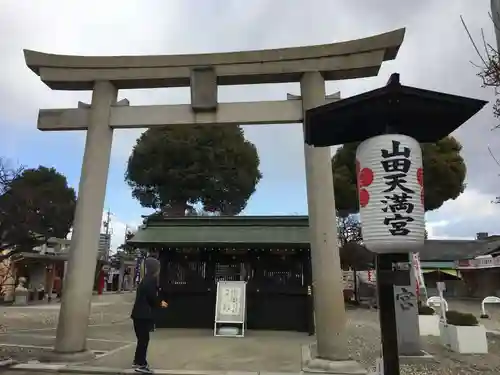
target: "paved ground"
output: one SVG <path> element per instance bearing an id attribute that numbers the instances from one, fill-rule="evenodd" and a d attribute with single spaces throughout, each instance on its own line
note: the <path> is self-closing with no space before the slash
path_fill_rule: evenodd
<path id="1" fill-rule="evenodd" d="M 18 307 L 0 306 L 0 358 L 11 357 L 17 360 L 24 361 L 38 358 L 42 352 L 52 349 L 54 341 L 58 315 L 60 306 L 57 302 L 45 305 L 37 305 Z M 100 296 L 94 296 L 91 315 L 89 321 L 89 338 L 88 343 L 89 349 L 95 351 L 98 356 L 131 343 L 123 339 L 121 326 L 124 322 L 129 323 L 130 311 L 134 296 L 131 292 L 118 295 L 112 294 Z M 113 340 L 99 334 L 101 325 L 109 331 L 116 333 L 117 340 Z"/>
<path id="2" fill-rule="evenodd" d="M 245 338 L 215 338 L 210 330 L 159 330 L 153 334 L 149 356 L 152 367 L 173 370 L 183 370 L 295 372 L 300 372 L 301 346 L 313 340 L 307 335 L 290 332 L 249 332 Z M 128 317 L 133 294 L 122 294 L 94 298 L 89 330 L 89 348 L 96 352 L 97 358 L 85 365 L 112 367 L 123 369 L 129 368 L 134 349 L 134 334 Z M 53 344 L 58 310 L 56 305 L 30 307 L 0 307 L 0 323 L 4 328 L 4 333 L 0 334 L 0 352 L 5 356 L 11 356 L 24 361 L 37 358 L 42 351 L 50 349 Z M 500 373 L 500 336 L 489 335 L 490 355 L 459 355 L 448 351 L 439 344 L 439 338 L 423 339 L 423 348 L 435 356 L 437 362 L 402 366 L 402 374 L 482 374 L 491 375 Z M 367 367 L 372 367 L 379 354 L 380 342 L 377 312 L 361 309 L 348 311 L 348 346 L 352 357 Z M 482 321 L 488 329 L 500 332 L 500 308 L 490 309 L 491 319 Z M 480 314 L 479 302 L 452 302 L 449 308 Z"/>

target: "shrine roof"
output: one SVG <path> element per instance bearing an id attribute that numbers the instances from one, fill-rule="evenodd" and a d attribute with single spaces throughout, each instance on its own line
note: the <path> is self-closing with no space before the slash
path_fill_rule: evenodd
<path id="1" fill-rule="evenodd" d="M 138 231 L 134 237 L 129 240 L 129 244 L 142 245 L 164 244 L 171 246 L 197 246 L 201 244 L 214 246 L 219 245 L 255 245 L 263 247 L 281 245 L 309 247 L 309 229 L 307 216 L 187 216 L 185 217 L 172 217 L 148 219 L 144 227 Z"/>
<path id="2" fill-rule="evenodd" d="M 478 256 L 489 254 L 500 248 L 500 241 L 478 240 L 426 240 L 425 246 L 421 249 L 420 254 L 421 260 L 432 261 L 454 261 L 468 259 L 472 259 Z"/>
<path id="3" fill-rule="evenodd" d="M 184 217 L 149 218 L 144 225 L 128 243 L 138 246 L 163 246 L 168 247 L 197 246 L 242 246 L 266 248 L 271 247 L 309 247 L 309 225 L 307 216 L 188 216 Z M 426 240 L 424 245 L 420 250 L 420 257 L 422 261 L 453 261 L 463 259 L 469 259 L 494 252 L 500 248 L 500 241 L 496 240 Z"/>
<path id="4" fill-rule="evenodd" d="M 401 85 L 399 74 L 394 72 L 390 77 L 387 85 L 367 92 L 310 109 L 306 111 L 305 132 L 305 142 L 316 147 L 322 147 L 362 141 L 379 135 L 395 133 L 409 136 L 420 142 L 435 142 L 447 136 L 467 121 L 486 105 L 487 101 L 407 86 Z"/>

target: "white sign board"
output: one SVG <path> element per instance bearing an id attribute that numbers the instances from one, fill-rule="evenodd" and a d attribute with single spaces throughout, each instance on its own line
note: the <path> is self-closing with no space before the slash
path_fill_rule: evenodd
<path id="1" fill-rule="evenodd" d="M 246 318 L 246 281 L 219 281 L 217 284 L 216 305 L 214 329 L 214 335 L 217 336 L 243 337 L 245 328 Z"/>
<path id="2" fill-rule="evenodd" d="M 480 258 L 465 260 L 460 260 L 455 262 L 455 266 L 459 269 L 475 269 L 496 268 L 500 268 L 500 257 L 490 257 L 488 258 Z"/>

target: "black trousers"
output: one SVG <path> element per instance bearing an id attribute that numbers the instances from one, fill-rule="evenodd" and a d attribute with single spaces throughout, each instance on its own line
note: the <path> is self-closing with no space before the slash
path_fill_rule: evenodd
<path id="1" fill-rule="evenodd" d="M 152 320 L 144 319 L 133 319 L 134 329 L 136 335 L 137 341 L 136 349 L 134 359 L 134 364 L 141 366 L 147 365 L 147 353 L 150 337 L 150 333 L 153 327 L 154 323 Z"/>

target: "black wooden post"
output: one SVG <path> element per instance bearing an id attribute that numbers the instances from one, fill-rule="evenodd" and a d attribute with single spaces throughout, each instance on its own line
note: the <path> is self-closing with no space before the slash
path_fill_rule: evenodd
<path id="1" fill-rule="evenodd" d="M 409 260 L 407 253 L 387 253 L 385 254 L 377 254 L 376 259 L 377 285 L 379 316 L 381 331 L 382 352 L 384 375 L 400 375 L 398 344 L 397 326 L 394 296 L 394 285 L 410 285 Z"/>
<path id="2" fill-rule="evenodd" d="M 376 257 L 376 273 L 378 302 L 379 316 L 381 331 L 382 352 L 384 375 L 400 375 L 398 345 L 396 319 L 396 315 L 394 301 L 394 262 L 397 262 L 397 254 L 392 254 L 378 254 Z"/>

